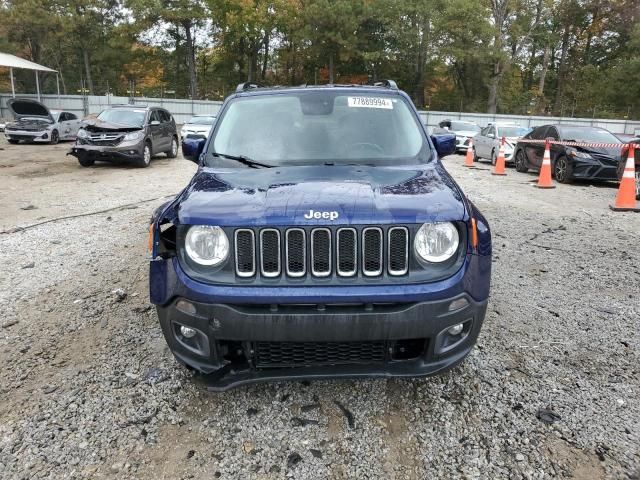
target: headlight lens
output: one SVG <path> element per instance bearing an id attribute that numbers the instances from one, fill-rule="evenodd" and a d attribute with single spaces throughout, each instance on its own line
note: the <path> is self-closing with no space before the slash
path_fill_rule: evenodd
<path id="1" fill-rule="evenodd" d="M 187 233 L 185 241 L 185 250 L 190 259 L 201 265 L 212 266 L 220 265 L 227 257 L 229 252 L 229 241 L 223 230 L 217 226 L 192 226 Z"/>
<path id="2" fill-rule="evenodd" d="M 575 156 L 581 158 L 589 159 L 593 157 L 588 153 L 580 151 L 576 151 L 572 154 Z"/>
<path id="3" fill-rule="evenodd" d="M 143 132 L 141 131 L 133 131 L 135 132 L 131 132 L 125 135 L 124 140 L 127 141 L 137 140 L 143 136 Z"/>
<path id="4" fill-rule="evenodd" d="M 422 259 L 428 262 L 437 263 L 443 262 L 451 258 L 457 251 L 459 244 L 459 236 L 458 231 L 452 223 L 448 222 L 444 223 L 426 223 L 421 226 L 416 235 L 414 243 L 416 253 Z"/>
<path id="5" fill-rule="evenodd" d="M 86 130 L 82 129 L 79 129 L 77 133 L 77 137 L 80 138 L 86 138 L 89 136 Z"/>

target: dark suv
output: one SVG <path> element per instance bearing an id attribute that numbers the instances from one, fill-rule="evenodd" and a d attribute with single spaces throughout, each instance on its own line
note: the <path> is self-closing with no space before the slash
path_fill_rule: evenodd
<path id="1" fill-rule="evenodd" d="M 185 139 L 183 154 L 200 165 L 195 175 L 176 199 L 158 208 L 152 218 L 150 232 L 150 297 L 156 306 L 164 335 L 177 360 L 205 374 L 210 389 L 224 389 L 247 382 L 296 378 L 420 376 L 440 373 L 463 361 L 476 342 L 487 308 L 491 269 L 491 241 L 488 223 L 442 166 L 440 157 L 455 152 L 455 135 L 428 136 L 409 97 L 390 81 L 377 86 L 325 86 L 267 89 L 243 84 L 224 103 L 209 139 Z"/>
<path id="2" fill-rule="evenodd" d="M 175 122 L 171 114 L 167 110 L 160 108 L 131 105 L 111 106 L 104 110 L 94 119 L 84 120 L 82 128 L 78 131 L 76 142 L 69 153 L 77 158 L 80 164 L 85 167 L 92 166 L 96 160 L 115 162 L 130 162 L 141 167 L 149 166 L 152 156 L 163 152 L 170 158 L 176 158 L 178 151 L 178 137 Z"/>

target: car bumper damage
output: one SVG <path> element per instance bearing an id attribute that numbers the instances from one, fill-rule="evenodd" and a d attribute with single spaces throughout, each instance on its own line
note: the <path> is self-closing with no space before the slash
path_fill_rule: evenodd
<path id="1" fill-rule="evenodd" d="M 461 269 L 452 278 L 427 284 L 407 284 L 401 289 L 384 286 L 324 287 L 280 287 L 274 288 L 207 285 L 194 281 L 182 271 L 176 258 L 151 261 L 151 301 L 156 304 L 163 333 L 177 360 L 201 372 L 200 380 L 212 391 L 221 391 L 248 383 L 279 380 L 361 377 L 426 376 L 440 373 L 458 364 L 469 354 L 478 337 L 487 307 L 489 285 L 477 280 L 490 278 L 491 256 L 469 254 Z"/>
<path id="2" fill-rule="evenodd" d="M 7 139 L 12 140 L 22 141 L 37 142 L 50 142 L 50 136 L 49 131 L 38 131 L 16 130 L 11 130 L 5 130 L 5 135 Z"/>
<path id="3" fill-rule="evenodd" d="M 143 153 L 137 142 L 133 142 L 129 145 L 122 144 L 116 147 L 112 147 L 99 145 L 74 145 L 67 154 L 80 159 L 99 160 L 103 161 L 118 162 L 120 161 L 125 162 L 142 159 Z"/>

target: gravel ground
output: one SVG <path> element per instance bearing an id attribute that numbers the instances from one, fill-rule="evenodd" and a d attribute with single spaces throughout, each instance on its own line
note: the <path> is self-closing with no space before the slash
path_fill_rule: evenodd
<path id="1" fill-rule="evenodd" d="M 510 478 L 640 479 L 640 249 L 640 215 L 609 212 L 608 203 L 615 197 L 615 185 L 560 186 L 554 190 L 537 190 L 527 184 L 536 177 L 508 170 L 508 177 L 491 177 L 488 164 L 476 170 L 464 170 L 460 155 L 445 159 L 446 166 L 490 221 L 494 234 L 495 259 L 491 302 L 478 346 L 462 365 L 440 377 L 418 380 L 305 382 L 248 386 L 222 394 L 209 394 L 172 360 L 147 297 L 146 223 L 153 208 L 185 185 L 196 167 L 188 161 L 159 158 L 146 170 L 106 165 L 83 170 L 72 157 L 63 156 L 69 146 L 11 146 L 0 141 L 0 231 L 0 312 L 0 360 L 4 370 L 0 382 L 0 479 L 118 478 L 337 479 Z M 62 219 L 24 230 L 14 228 L 56 218 L 99 211 L 105 212 L 76 218 Z"/>

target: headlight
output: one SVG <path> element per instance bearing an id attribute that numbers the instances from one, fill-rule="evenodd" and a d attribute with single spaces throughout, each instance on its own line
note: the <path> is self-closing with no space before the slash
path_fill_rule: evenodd
<path id="1" fill-rule="evenodd" d="M 133 131 L 135 132 L 131 132 L 125 135 L 124 140 L 125 141 L 131 141 L 140 139 L 143 135 L 143 132 L 141 131 Z"/>
<path id="2" fill-rule="evenodd" d="M 187 233 L 185 241 L 185 250 L 190 259 L 201 265 L 214 266 L 218 265 L 227 258 L 229 251 L 229 242 L 227 237 L 223 230 L 217 226 L 192 226 Z"/>
<path id="3" fill-rule="evenodd" d="M 414 245 L 416 253 L 420 258 L 428 262 L 437 263 L 443 262 L 449 259 L 456 253 L 459 243 L 459 235 L 455 226 L 451 223 L 426 223 L 421 226 L 417 233 L 414 241 Z"/>
<path id="4" fill-rule="evenodd" d="M 593 157 L 588 153 L 580 151 L 575 151 L 569 154 L 571 155 L 580 158 L 590 159 Z"/>
<path id="5" fill-rule="evenodd" d="M 77 137 L 80 138 L 86 138 L 89 136 L 86 130 L 82 129 L 79 129 L 77 133 Z"/>

